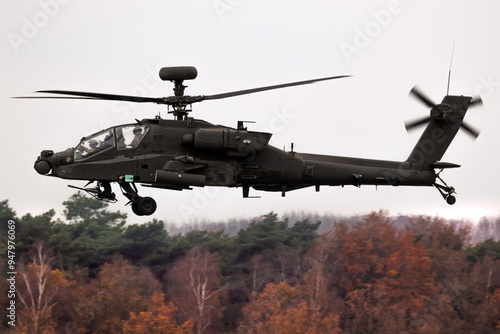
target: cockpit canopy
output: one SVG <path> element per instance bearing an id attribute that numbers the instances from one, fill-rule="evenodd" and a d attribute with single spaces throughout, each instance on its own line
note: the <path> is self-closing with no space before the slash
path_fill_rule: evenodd
<path id="1" fill-rule="evenodd" d="M 84 137 L 75 149 L 75 161 L 86 159 L 96 154 L 109 149 L 117 145 L 117 149 L 120 150 L 132 149 L 138 146 L 150 128 L 148 125 L 125 125 L 104 130 L 88 137 Z"/>

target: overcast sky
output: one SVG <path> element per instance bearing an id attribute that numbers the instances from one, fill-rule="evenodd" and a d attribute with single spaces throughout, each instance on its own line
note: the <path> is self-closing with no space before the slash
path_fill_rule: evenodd
<path id="1" fill-rule="evenodd" d="M 248 130 L 274 132 L 270 145 L 289 150 L 292 141 L 296 151 L 302 152 L 404 161 L 423 130 L 406 133 L 404 122 L 428 115 L 429 109 L 407 94 L 415 84 L 438 103 L 445 95 L 452 46 L 455 42 L 450 94 L 481 95 L 485 106 L 469 110 L 466 121 L 482 131 L 476 142 L 461 130 L 442 160 L 463 166 L 441 173 L 446 182 L 457 189 L 457 204 L 449 207 L 434 187 L 324 187 L 317 193 L 311 188 L 290 192 L 282 199 L 281 194 L 251 191 L 251 195 L 260 195 L 261 199 L 242 199 L 241 189 L 203 188 L 180 192 L 139 187 L 139 194 L 156 198 L 158 208 L 154 216 L 130 219 L 135 222 L 144 222 L 154 218 L 177 223 L 201 219 L 224 220 L 233 217 L 253 217 L 273 211 L 281 214 L 292 210 L 349 215 L 384 209 L 393 214 L 423 214 L 476 219 L 500 213 L 499 176 L 500 110 L 500 3 L 494 0 L 476 1 L 379 0 L 375 1 L 321 0 L 295 1 L 286 0 L 118 1 L 39 0 L 39 1 L 0 1 L 0 33 L 1 175 L 0 200 L 7 199 L 20 216 L 26 213 L 40 214 L 54 207 L 61 217 L 62 203 L 74 192 L 67 184 L 82 186 L 86 183 L 40 176 L 32 167 L 42 149 L 61 151 L 76 145 L 80 138 L 107 127 L 157 115 L 168 118 L 162 106 L 76 100 L 17 100 L 9 97 L 31 95 L 35 90 L 62 89 L 158 97 L 172 95 L 172 83 L 159 81 L 158 72 L 162 66 L 192 65 L 198 68 L 198 79 L 186 83 L 188 95 L 209 94 L 350 73 L 354 77 L 196 104 L 192 116 L 218 124 L 236 127 L 237 120 L 252 120 Z M 120 199 L 109 207 L 133 215 L 116 183 L 114 189 Z"/>

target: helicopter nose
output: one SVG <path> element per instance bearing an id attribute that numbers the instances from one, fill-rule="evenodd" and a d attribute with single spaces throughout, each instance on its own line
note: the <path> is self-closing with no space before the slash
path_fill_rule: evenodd
<path id="1" fill-rule="evenodd" d="M 51 159 L 54 154 L 54 152 L 50 150 L 44 150 L 37 159 L 34 165 L 34 168 L 39 174 L 44 175 L 48 174 L 51 171 L 52 167 L 51 163 Z"/>

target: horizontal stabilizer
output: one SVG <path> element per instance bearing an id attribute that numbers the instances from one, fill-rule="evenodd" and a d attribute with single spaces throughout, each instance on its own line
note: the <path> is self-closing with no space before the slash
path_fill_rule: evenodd
<path id="1" fill-rule="evenodd" d="M 452 163 L 444 162 L 437 162 L 431 165 L 434 168 L 442 169 L 451 168 L 456 168 L 461 167 L 460 165 Z"/>

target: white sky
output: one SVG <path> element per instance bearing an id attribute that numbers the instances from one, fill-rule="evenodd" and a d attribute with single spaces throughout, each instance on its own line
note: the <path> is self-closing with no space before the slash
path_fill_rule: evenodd
<path id="1" fill-rule="evenodd" d="M 405 160 L 423 130 L 406 133 L 403 122 L 428 115 L 428 109 L 407 94 L 415 84 L 438 103 L 445 94 L 451 48 L 455 44 L 450 94 L 482 95 L 485 106 L 469 110 L 465 121 L 483 132 L 475 142 L 461 130 L 442 160 L 462 164 L 461 168 L 442 172 L 445 181 L 457 189 L 457 204 L 449 207 L 434 188 L 394 187 L 323 187 L 318 194 L 311 188 L 291 192 L 283 199 L 280 194 L 251 191 L 251 195 L 260 195 L 261 199 L 242 199 L 241 189 L 208 188 L 179 192 L 139 187 L 140 195 L 156 198 L 158 209 L 154 216 L 129 219 L 134 222 L 144 222 L 155 218 L 177 223 L 199 219 L 222 220 L 233 217 L 253 217 L 273 211 L 280 213 L 299 210 L 348 215 L 386 209 L 392 214 L 423 214 L 475 219 L 500 213 L 500 179 L 498 175 L 500 132 L 500 42 L 499 2 L 494 0 L 474 1 L 411 1 L 283 0 L 85 1 L 83 0 L 0 1 L 0 51 L 1 175 L 0 200 L 7 199 L 20 216 L 26 213 L 39 214 L 54 207 L 61 216 L 63 202 L 74 192 L 67 184 L 82 186 L 86 183 L 39 176 L 32 165 L 42 149 L 62 150 L 76 145 L 81 137 L 108 126 L 134 122 L 135 118 L 152 118 L 160 112 L 167 117 L 162 106 L 76 100 L 17 100 L 9 97 L 31 95 L 35 90 L 60 89 L 158 97 L 172 95 L 172 83 L 160 81 L 157 74 L 162 66 L 194 65 L 198 70 L 198 79 L 188 82 L 187 95 L 204 95 L 335 75 L 352 74 L 351 78 L 195 104 L 192 116 L 212 122 L 235 127 L 238 120 L 253 120 L 249 130 L 275 132 L 270 144 L 288 150 L 292 141 L 296 151 L 392 160 Z M 133 215 L 116 183 L 113 188 L 120 200 L 109 208 Z"/>

